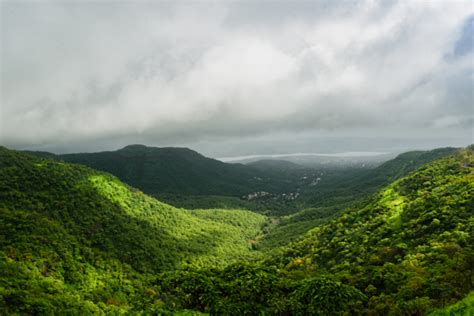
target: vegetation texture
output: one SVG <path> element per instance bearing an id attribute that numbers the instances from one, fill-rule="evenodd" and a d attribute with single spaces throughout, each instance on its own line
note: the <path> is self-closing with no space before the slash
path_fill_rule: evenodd
<path id="1" fill-rule="evenodd" d="M 334 199 L 282 216 L 269 217 L 245 210 L 211 209 L 186 210 L 167 205 L 125 184 L 110 174 L 47 157 L 41 158 L 0 147 L 0 314 L 148 314 L 281 315 L 471 315 L 473 310 L 474 270 L 474 155 L 472 146 L 448 155 L 447 150 L 408 154 L 371 171 L 373 176 L 358 184 L 368 187 L 348 199 L 336 197 L 351 189 L 351 183 L 334 195 Z M 366 195 L 384 185 L 371 198 Z M 299 204 L 293 200 L 289 204 L 296 208 Z M 289 166 L 296 172 L 301 172 L 300 168 Z"/>
<path id="2" fill-rule="evenodd" d="M 111 173 L 125 183 L 176 207 L 191 209 L 214 208 L 239 209 L 247 209 L 273 216 L 290 215 L 302 209 L 323 207 L 327 209 L 336 206 L 338 211 L 344 206 L 351 206 L 372 194 L 382 187 L 433 160 L 453 153 L 455 148 L 444 148 L 431 151 L 415 151 L 402 154 L 376 168 L 346 167 L 338 167 L 319 165 L 314 169 L 286 161 L 276 160 L 263 160 L 246 164 L 231 164 L 208 158 L 188 148 L 159 148 L 140 145 L 130 145 L 116 151 L 57 155 L 45 152 L 29 152 L 40 157 L 81 164 L 99 170 Z"/>
<path id="3" fill-rule="evenodd" d="M 471 150 L 461 150 L 453 155 L 430 163 L 408 176 L 396 181 L 381 191 L 363 208 L 347 212 L 327 224 L 317 227 L 301 240 L 288 247 L 285 255 L 276 258 L 291 269 L 313 270 L 317 273 L 328 273 L 335 276 L 340 280 L 361 290 L 368 296 L 367 311 L 376 314 L 423 314 L 432 306 L 446 306 L 462 298 L 473 289 L 474 263 L 474 216 L 474 157 Z"/>
<path id="4" fill-rule="evenodd" d="M 191 212 L 164 204 L 120 182 L 113 176 L 84 167 L 51 160 L 45 160 L 1 148 L 0 153 L 0 274 L 0 291 L 4 311 L 40 312 L 51 307 L 65 309 L 75 301 L 71 308 L 77 308 L 77 304 L 98 307 L 102 303 L 110 305 L 126 303 L 137 289 L 136 285 L 144 275 L 191 265 L 195 267 L 216 267 L 226 265 L 232 262 L 253 259 L 256 255 L 250 243 L 266 220 L 264 216 L 247 211 L 199 211 Z"/>

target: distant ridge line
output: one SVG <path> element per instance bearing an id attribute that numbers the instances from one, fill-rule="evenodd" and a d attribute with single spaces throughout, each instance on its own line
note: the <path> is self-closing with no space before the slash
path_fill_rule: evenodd
<path id="1" fill-rule="evenodd" d="M 369 157 L 390 154 L 389 152 L 344 152 L 340 153 L 334 153 L 330 154 L 326 153 L 303 153 L 281 154 L 272 154 L 250 155 L 242 156 L 226 157 L 214 158 L 224 162 L 232 161 L 236 161 L 249 159 L 264 158 L 276 158 L 295 157 L 310 156 L 333 157 Z"/>

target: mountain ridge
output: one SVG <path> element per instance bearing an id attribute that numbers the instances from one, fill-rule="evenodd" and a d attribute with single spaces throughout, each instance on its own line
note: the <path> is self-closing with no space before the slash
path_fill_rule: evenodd
<path id="1" fill-rule="evenodd" d="M 81 164 L 113 174 L 126 183 L 177 207 L 194 208 L 244 208 L 275 215 L 290 214 L 304 208 L 323 207 L 338 205 L 342 202 L 351 203 L 374 192 L 379 188 L 417 168 L 424 163 L 453 152 L 454 148 L 439 149 L 431 151 L 419 151 L 402 154 L 374 169 L 356 167 L 344 168 L 321 167 L 316 169 L 307 167 L 297 168 L 292 163 L 271 161 L 255 162 L 248 165 L 226 163 L 204 156 L 193 150 L 181 147 L 148 147 L 144 145 L 134 144 L 112 151 L 58 155 L 54 155 L 53 158 L 69 162 Z M 250 201 L 247 197 L 263 195 L 257 192 L 267 192 L 266 195 Z M 42 157 L 51 158 L 50 153 L 35 153 Z M 286 198 L 297 195 L 297 198 Z"/>

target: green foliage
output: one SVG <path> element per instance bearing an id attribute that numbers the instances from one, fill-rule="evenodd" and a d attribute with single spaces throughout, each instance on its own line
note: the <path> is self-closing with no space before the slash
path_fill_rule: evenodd
<path id="1" fill-rule="evenodd" d="M 341 212 L 336 208 L 314 208 L 304 209 L 293 214 L 273 219 L 269 225 L 263 226 L 262 235 L 257 237 L 258 242 L 255 247 L 260 250 L 272 250 L 275 248 L 283 246 L 295 241 L 303 236 L 309 231 L 320 225 L 327 223 L 331 219 L 339 214 Z"/>
<path id="2" fill-rule="evenodd" d="M 189 211 L 168 206 L 127 186 L 108 174 L 98 172 L 82 166 L 42 159 L 0 148 L 0 280 L 1 310 L 25 313 L 45 313 L 56 310 L 61 311 L 107 312 L 116 310 L 125 313 L 134 310 L 161 310 L 158 294 L 149 283 L 149 274 L 184 266 L 216 267 L 242 260 L 254 260 L 259 254 L 252 249 L 251 240 L 266 220 L 265 216 L 245 211 Z"/>
<path id="3" fill-rule="evenodd" d="M 225 163 L 205 157 L 196 152 L 186 148 L 157 148 L 140 145 L 131 145 L 119 150 L 108 152 L 56 155 L 44 152 L 29 152 L 41 157 L 82 164 L 98 170 L 109 172 L 124 182 L 167 203 L 180 208 L 195 209 L 210 208 L 247 209 L 274 216 L 289 215 L 304 208 L 315 207 L 353 207 L 355 202 L 362 200 L 380 188 L 418 168 L 423 164 L 454 152 L 452 147 L 425 152 L 421 151 L 405 153 L 375 169 L 343 167 L 339 168 L 319 166 L 315 169 L 302 166 L 285 161 L 269 160 L 258 161 L 247 165 Z M 249 201 L 241 197 L 259 191 L 271 192 L 273 196 Z M 290 200 L 283 198 L 283 193 L 300 193 L 298 199 Z M 316 185 L 311 184 L 318 176 L 322 180 Z"/>
<path id="4" fill-rule="evenodd" d="M 236 227 L 236 234 L 238 234 L 240 240 L 249 240 L 254 238 L 261 231 L 261 227 L 265 225 L 267 221 L 267 217 L 250 211 L 242 210 L 209 209 L 204 210 L 191 210 L 190 213 L 199 218 L 210 221 L 220 223 L 225 225 L 226 229 L 230 229 L 232 227 Z M 228 231 L 234 233 L 234 231 Z"/>
<path id="5" fill-rule="evenodd" d="M 471 291 L 465 298 L 458 302 L 454 304 L 438 310 L 434 311 L 429 314 L 431 316 L 450 316 L 454 315 L 459 316 L 470 316 L 474 315 L 474 291 Z"/>
<path id="6" fill-rule="evenodd" d="M 301 240 L 287 247 L 285 256 L 276 257 L 280 262 L 286 264 L 291 269 L 309 269 L 331 274 L 365 292 L 369 295 L 368 312 L 379 314 L 422 314 L 432 306 L 443 306 L 461 298 L 474 287 L 472 276 L 474 272 L 474 239 L 473 235 L 474 221 L 472 211 L 474 207 L 474 157 L 471 151 L 461 150 L 455 154 L 426 165 L 410 175 L 395 182 L 380 192 L 363 208 L 346 212 L 325 225 L 320 225 Z"/>
<path id="7" fill-rule="evenodd" d="M 249 241 L 265 221 L 264 216 L 245 211 L 222 212 L 218 220 L 214 221 L 211 216 L 196 216 L 199 212 L 194 213 L 169 206 L 125 185 L 112 176 L 94 171 L 85 167 L 48 160 L 42 160 L 2 149 L 0 171 L 0 206 L 14 211 L 23 209 L 40 214 L 63 225 L 81 244 L 105 252 L 110 256 L 129 264 L 139 271 L 151 272 L 174 268 L 182 264 L 217 265 L 254 256 Z M 241 219 L 237 224 L 222 220 L 227 216 Z"/>
<path id="8" fill-rule="evenodd" d="M 202 270 L 178 271 L 162 274 L 155 283 L 160 284 L 163 292 L 167 293 L 164 297 L 165 302 L 179 308 L 196 308 L 200 311 L 216 315 L 335 315 L 345 312 L 357 310 L 365 296 L 355 288 L 341 283 L 324 276 L 315 276 L 302 279 L 270 266 L 264 266 L 260 264 L 246 264 L 241 263 L 231 265 L 221 270 Z"/>
<path id="9" fill-rule="evenodd" d="M 309 192 L 303 192 L 306 198 L 305 205 L 315 207 L 341 206 L 341 205 L 358 207 L 360 204 L 353 205 L 355 201 L 362 199 L 365 203 L 364 199 L 370 194 L 376 193 L 379 189 L 402 177 L 407 175 L 425 164 L 435 160 L 449 155 L 455 152 L 456 148 L 442 148 L 429 151 L 413 151 L 401 154 L 394 159 L 388 161 L 373 169 L 332 169 L 326 171 L 320 186 L 315 186 L 316 190 L 309 190 Z"/>
<path id="10" fill-rule="evenodd" d="M 152 196 L 159 200 L 179 208 L 192 209 L 244 209 L 264 212 L 267 208 L 261 207 L 256 203 L 242 199 L 239 197 L 234 196 L 212 195 L 192 195 L 182 194 L 160 193 L 152 194 Z"/>
<path id="11" fill-rule="evenodd" d="M 96 252 L 80 243 L 63 228 L 61 224 L 41 214 L 25 211 L 0 209 L 0 225 L 3 229 L 0 235 L 0 310 L 10 314 L 16 313 L 31 314 L 48 314 L 55 311 L 63 313 L 82 313 L 87 314 L 103 312 L 124 313 L 132 309 L 133 305 L 128 298 L 137 295 L 147 296 L 143 285 L 144 275 L 138 274 L 127 265 Z"/>
<path id="12" fill-rule="evenodd" d="M 332 280 L 325 277 L 311 277 L 304 280 L 297 285 L 292 295 L 292 300 L 290 303 L 292 306 L 292 313 L 299 315 L 335 315 L 354 310 L 357 304 L 366 299 L 365 295 L 353 287 Z"/>
<path id="13" fill-rule="evenodd" d="M 205 157 L 194 151 L 187 148 L 164 148 L 148 147 L 141 145 L 131 145 L 117 151 L 107 152 L 59 155 L 55 157 L 68 162 L 79 163 L 100 170 L 112 173 L 127 184 L 140 189 L 145 193 L 154 195 L 165 194 L 194 195 L 215 195 L 239 197 L 245 194 L 260 190 L 270 190 L 280 192 L 284 183 L 277 178 L 270 180 L 266 174 L 241 164 L 227 164 L 217 160 Z M 45 156 L 44 152 L 39 154 Z"/>
<path id="14" fill-rule="evenodd" d="M 435 315 L 472 315 L 474 262 L 474 200 L 474 157 L 471 149 L 461 150 L 450 156 L 436 160 L 401 178 L 405 173 L 415 169 L 421 161 L 429 161 L 440 155 L 446 155 L 446 150 L 401 155 L 396 163 L 377 171 L 382 176 L 342 186 L 330 199 L 317 202 L 318 207 L 309 208 L 281 217 L 268 217 L 247 211 L 222 209 L 188 211 L 162 203 L 123 183 L 113 176 L 78 165 L 35 157 L 0 148 L 0 314 L 168 314 L 191 315 L 202 313 L 216 315 L 423 315 L 431 311 Z M 124 148 L 121 159 L 141 157 L 146 162 L 151 154 L 147 148 Z M 337 176 L 329 179 L 328 186 L 320 187 L 318 199 L 331 196 L 328 188 L 337 188 Z M 369 199 L 364 199 L 368 193 L 384 184 L 391 176 L 397 179 Z M 308 201 L 314 189 L 302 190 L 302 201 Z M 348 196 L 342 196 L 352 189 L 356 190 Z M 353 179 L 362 179 L 365 171 Z M 301 202 L 290 202 L 294 208 Z"/>

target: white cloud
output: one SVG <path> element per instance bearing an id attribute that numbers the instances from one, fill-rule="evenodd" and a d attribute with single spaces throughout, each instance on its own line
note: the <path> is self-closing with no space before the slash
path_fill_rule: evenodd
<path id="1" fill-rule="evenodd" d="M 209 134 L 224 135 L 252 133 L 271 133 L 275 131 L 324 130 L 345 129 L 349 135 L 356 129 L 377 129 L 403 127 L 405 131 L 425 126 L 427 134 L 455 126 L 461 114 L 455 108 L 469 109 L 473 100 L 469 87 L 452 91 L 463 79 L 472 82 L 472 52 L 464 57 L 447 59 L 460 35 L 464 21 L 474 13 L 470 1 L 443 2 L 437 1 L 392 2 L 363 1 L 355 4 L 306 7 L 308 3 L 262 4 L 255 8 L 249 3 L 196 3 L 190 4 L 104 3 L 88 4 L 6 3 L 2 5 L 2 67 L 3 143 L 23 145 L 104 138 L 138 133 L 160 137 L 175 137 L 205 139 Z"/>

